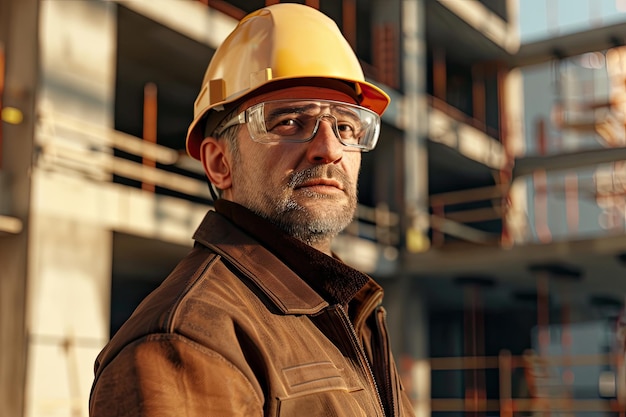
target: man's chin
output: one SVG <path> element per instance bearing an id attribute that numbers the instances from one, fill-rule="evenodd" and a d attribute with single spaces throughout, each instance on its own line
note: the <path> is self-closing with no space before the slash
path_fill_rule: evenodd
<path id="1" fill-rule="evenodd" d="M 333 200 L 327 199 L 320 201 L 308 202 L 301 206 L 302 210 L 299 214 L 300 220 L 311 225 L 313 229 L 330 230 L 341 231 L 352 221 L 356 207 L 344 200 Z"/>
<path id="2" fill-rule="evenodd" d="M 346 218 L 351 220 L 355 211 L 355 206 L 344 200 L 334 200 L 329 199 L 320 201 L 306 202 L 300 205 L 301 211 L 307 218 L 319 220 L 330 219 L 339 219 Z"/>
<path id="3" fill-rule="evenodd" d="M 312 244 L 327 241 L 333 238 L 346 228 L 351 221 L 343 217 L 337 217 L 337 213 L 328 213 L 331 214 L 323 217 L 302 215 L 297 218 L 283 218 L 279 225 L 286 233 L 308 244 Z"/>

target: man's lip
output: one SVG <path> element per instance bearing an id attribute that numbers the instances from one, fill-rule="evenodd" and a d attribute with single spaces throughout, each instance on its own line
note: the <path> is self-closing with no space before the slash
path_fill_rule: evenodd
<path id="1" fill-rule="evenodd" d="M 307 187 L 322 186 L 329 186 L 334 187 L 338 189 L 343 190 L 342 185 L 338 181 L 330 179 L 324 179 L 318 178 L 320 179 L 311 179 L 304 182 L 296 186 L 295 189 Z"/>

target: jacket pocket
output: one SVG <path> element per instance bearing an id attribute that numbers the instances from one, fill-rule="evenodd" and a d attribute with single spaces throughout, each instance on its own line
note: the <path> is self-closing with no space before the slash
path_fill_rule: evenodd
<path id="1" fill-rule="evenodd" d="M 287 386 L 287 391 L 290 395 L 294 395 L 324 391 L 337 389 L 347 391 L 353 390 L 359 388 L 353 387 L 350 389 L 339 369 L 331 362 L 313 362 L 299 365 L 283 369 L 283 373 Z"/>
<path id="2" fill-rule="evenodd" d="M 346 416 L 369 416 L 359 403 L 358 397 L 364 394 L 363 387 L 348 384 L 340 369 L 330 362 L 313 362 L 283 369 L 283 373 L 287 386 L 288 397 L 278 399 L 278 417 L 302 416 L 313 417 Z"/>

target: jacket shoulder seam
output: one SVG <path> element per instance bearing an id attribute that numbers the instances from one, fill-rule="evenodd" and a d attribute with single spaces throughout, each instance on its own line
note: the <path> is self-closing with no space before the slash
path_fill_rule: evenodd
<path id="1" fill-rule="evenodd" d="M 176 320 L 179 311 L 179 307 L 195 286 L 201 281 L 209 267 L 220 259 L 220 255 L 214 252 L 204 260 L 201 267 L 197 268 L 194 274 L 185 287 L 180 293 L 176 299 L 169 313 L 164 320 L 163 327 L 166 332 L 171 334 L 175 334 Z"/>

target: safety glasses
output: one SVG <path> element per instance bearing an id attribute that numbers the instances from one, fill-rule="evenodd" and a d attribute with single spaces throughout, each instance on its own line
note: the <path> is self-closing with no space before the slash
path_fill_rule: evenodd
<path id="1" fill-rule="evenodd" d="M 263 143 L 302 143 L 310 141 L 316 136 L 322 122 L 330 123 L 337 139 L 348 148 L 361 151 L 371 151 L 376 145 L 380 130 L 380 118 L 378 114 L 365 108 L 348 103 L 329 100 L 287 100 L 267 101 L 253 105 L 225 123 L 217 132 L 218 136 L 227 129 L 235 125 L 246 124 L 252 141 Z"/>

